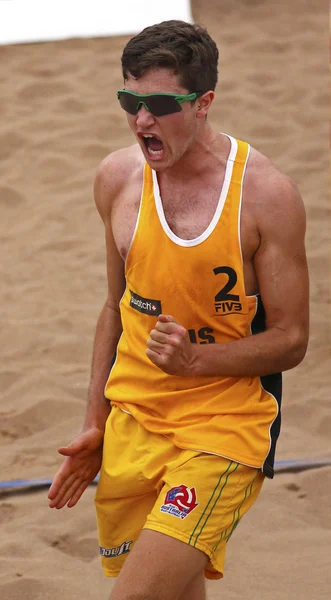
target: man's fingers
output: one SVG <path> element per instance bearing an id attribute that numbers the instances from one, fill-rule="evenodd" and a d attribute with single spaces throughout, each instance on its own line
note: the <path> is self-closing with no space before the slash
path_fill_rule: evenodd
<path id="1" fill-rule="evenodd" d="M 85 490 L 88 486 L 89 482 L 87 481 L 83 481 L 72 495 L 72 496 L 67 504 L 68 508 L 71 508 L 76 505 Z"/>
<path id="2" fill-rule="evenodd" d="M 75 473 L 70 473 L 72 474 L 66 476 L 63 474 L 59 474 L 55 477 L 48 494 L 48 498 L 52 501 L 48 504 L 51 508 L 57 505 L 59 500 L 64 496 L 72 484 L 76 477 Z"/>
<path id="3" fill-rule="evenodd" d="M 150 338 L 147 341 L 147 347 L 151 350 L 157 353 L 160 353 L 164 351 L 164 344 L 162 344 Z"/>
<path id="4" fill-rule="evenodd" d="M 63 497 L 59 500 L 56 506 L 57 510 L 62 508 L 67 504 L 69 504 L 71 500 L 77 492 L 81 485 L 80 480 L 76 481 L 74 481 L 70 487 L 66 492 Z M 78 497 L 77 500 L 78 502 Z"/>
<path id="5" fill-rule="evenodd" d="M 173 334 L 177 334 L 183 337 L 186 335 L 186 329 L 182 326 L 176 323 L 170 322 L 172 323 L 165 323 L 158 321 L 155 326 L 155 330 L 156 330 L 161 333 L 163 333 L 169 335 Z"/>
<path id="6" fill-rule="evenodd" d="M 155 328 L 158 332 L 160 332 L 168 334 L 175 332 L 177 330 L 178 326 L 176 323 L 172 323 L 164 322 L 157 321 Z"/>
<path id="7" fill-rule="evenodd" d="M 167 355 L 167 356 L 171 356 L 176 348 L 180 346 L 182 339 L 177 335 L 173 334 L 169 336 L 165 336 L 165 341 L 160 342 L 155 339 L 151 337 L 147 340 L 147 346 L 156 352 Z"/>
<path id="8" fill-rule="evenodd" d="M 146 350 L 146 354 L 147 356 L 155 365 L 160 367 L 162 364 L 164 360 L 164 357 L 159 353 L 149 348 Z"/>
<path id="9" fill-rule="evenodd" d="M 48 498 L 50 499 L 54 499 L 65 482 L 70 476 L 71 478 L 73 474 L 70 474 L 70 470 L 64 465 L 62 465 L 62 466 L 55 476 L 51 485 L 48 492 Z"/>
<path id="10" fill-rule="evenodd" d="M 87 480 L 82 481 L 82 477 L 77 477 L 74 473 L 72 475 L 60 489 L 55 497 L 49 504 L 50 507 L 59 509 L 65 506 L 77 492 L 83 482 L 87 487 Z"/>
<path id="11" fill-rule="evenodd" d="M 161 344 L 165 344 L 169 343 L 169 335 L 166 334 L 156 330 L 157 329 L 153 329 L 150 333 L 150 338 L 156 342 L 160 343 Z"/>

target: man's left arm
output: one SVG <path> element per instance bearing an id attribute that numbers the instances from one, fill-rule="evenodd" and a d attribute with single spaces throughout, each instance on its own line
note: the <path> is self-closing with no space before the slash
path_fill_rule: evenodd
<path id="1" fill-rule="evenodd" d="M 304 241 L 306 224 L 303 202 L 295 184 L 283 176 L 277 175 L 270 184 L 262 202 L 257 202 L 256 218 L 260 237 L 260 244 L 254 256 L 254 266 L 266 315 L 266 328 L 264 332 L 224 344 L 196 345 L 189 342 L 186 330 L 171 317 L 161 315 L 147 343 L 147 354 L 151 361 L 169 374 L 191 376 L 221 376 L 246 377 L 259 376 L 291 369 L 302 361 L 307 350 L 309 322 L 309 292 L 308 273 Z"/>

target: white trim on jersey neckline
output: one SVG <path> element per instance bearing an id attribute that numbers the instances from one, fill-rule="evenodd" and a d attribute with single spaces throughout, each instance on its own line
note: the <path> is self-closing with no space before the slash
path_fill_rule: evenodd
<path id="1" fill-rule="evenodd" d="M 236 158 L 238 146 L 236 139 L 227 134 L 223 134 L 230 140 L 231 146 L 227 161 L 224 179 L 219 199 L 213 218 L 205 231 L 196 238 L 186 240 L 179 237 L 171 230 L 166 220 L 160 194 L 156 171 L 152 170 L 154 194 L 156 208 L 161 225 L 167 236 L 177 245 L 185 247 L 191 247 L 196 246 L 205 241 L 211 234 L 215 228 L 219 220 L 227 197 L 232 175 L 233 167 L 235 158 Z"/>

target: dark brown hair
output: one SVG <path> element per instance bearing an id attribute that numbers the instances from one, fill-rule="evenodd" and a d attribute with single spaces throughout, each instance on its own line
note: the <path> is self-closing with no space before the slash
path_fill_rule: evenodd
<path id="1" fill-rule="evenodd" d="M 197 24 L 191 24 L 178 20 L 169 20 L 146 28 L 128 42 L 123 51 L 122 58 L 122 71 L 124 80 L 127 80 L 130 75 L 137 79 L 143 75 L 148 69 L 157 67 L 173 69 L 174 73 L 178 74 L 181 85 L 190 92 L 199 91 L 204 92 L 215 89 L 218 76 L 217 66 L 219 53 L 216 44 L 205 29 Z"/>

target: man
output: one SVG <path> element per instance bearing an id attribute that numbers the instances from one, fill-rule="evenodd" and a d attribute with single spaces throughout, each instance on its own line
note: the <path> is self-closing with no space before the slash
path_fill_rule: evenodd
<path id="1" fill-rule="evenodd" d="M 281 372 L 299 364 L 305 355 L 308 336 L 308 278 L 304 245 L 305 213 L 297 187 L 266 158 L 247 144 L 212 129 L 208 120 L 217 81 L 218 49 L 204 28 L 179 21 L 169 21 L 145 29 L 128 43 L 121 58 L 125 88 L 117 93 L 137 143 L 112 154 L 102 162 L 95 179 L 95 202 L 106 227 L 108 296 L 97 325 L 88 408 L 83 432 L 67 447 L 58 449 L 66 458 L 49 491 L 50 507 L 74 506 L 102 464 L 96 500 L 101 555 L 105 575 L 119 576 L 110 600 L 204 600 L 204 578 L 222 578 L 226 544 L 239 521 L 258 496 L 265 476 L 272 478 L 275 447 L 280 427 Z M 109 366 L 116 350 L 116 358 L 109 376 Z"/>

